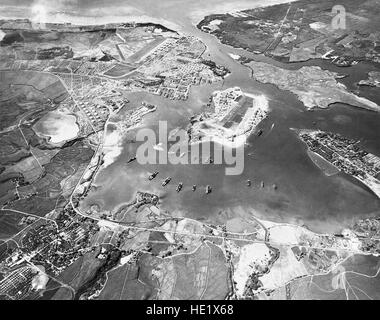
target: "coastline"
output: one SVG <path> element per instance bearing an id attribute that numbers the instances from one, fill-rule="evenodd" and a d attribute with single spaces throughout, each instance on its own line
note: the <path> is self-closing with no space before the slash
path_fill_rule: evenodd
<path id="1" fill-rule="evenodd" d="M 142 18 L 141 22 L 142 21 L 147 22 L 151 22 L 156 19 L 149 19 L 151 18 L 147 16 L 146 18 Z M 230 46 L 233 48 L 235 47 Z M 216 38 L 215 35 L 214 38 Z M 219 39 L 216 40 L 219 41 Z M 125 21 L 124 19 L 123 21 Z M 146 19 L 148 20 L 145 20 Z"/>
<path id="2" fill-rule="evenodd" d="M 70 14 L 70 11 L 58 11 L 45 12 L 44 17 L 39 17 L 40 21 L 34 22 L 47 23 L 71 23 L 74 25 L 86 25 L 91 26 L 105 24 L 134 22 L 139 23 L 156 23 L 175 30 L 182 33 L 187 26 L 183 25 L 183 21 L 187 20 L 192 27 L 196 28 L 197 23 L 202 19 L 207 16 L 215 13 L 220 14 L 270 6 L 297 1 L 298 0 L 261 0 L 257 1 L 243 0 L 234 1 L 228 4 L 215 0 L 210 2 L 208 6 L 202 3 L 202 9 L 195 3 L 190 4 L 186 1 L 183 1 L 187 8 L 185 19 L 178 19 L 177 10 L 181 5 L 181 2 L 171 7 L 167 8 L 173 16 L 162 18 L 155 17 L 156 12 L 149 12 L 151 8 L 142 1 L 141 9 L 134 3 L 130 4 L 126 0 L 123 6 L 114 9 L 121 10 L 120 14 L 112 14 L 104 15 L 100 8 L 96 8 L 100 13 L 91 15 L 84 10 L 82 14 Z M 19 7 L 15 6 L 0 6 L 1 11 L 0 20 L 33 19 L 33 14 L 31 8 L 33 6 L 24 6 L 20 5 Z M 126 15 L 123 14 L 123 9 L 127 9 Z M 8 16 L 7 11 L 10 13 Z"/>

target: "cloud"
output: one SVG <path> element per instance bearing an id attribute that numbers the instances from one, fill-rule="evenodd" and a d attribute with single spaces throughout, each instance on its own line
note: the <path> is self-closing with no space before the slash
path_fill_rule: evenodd
<path id="1" fill-rule="evenodd" d="M 138 16 L 142 14 L 142 11 L 132 6 L 127 6 L 115 3 L 112 5 L 106 2 L 92 1 L 64 0 L 34 0 L 29 9 L 29 19 L 36 24 L 43 24 L 48 22 L 52 22 L 93 23 L 97 20 L 102 20 L 107 16 L 111 22 L 113 17 L 118 18 L 132 16 Z"/>
<path id="2" fill-rule="evenodd" d="M 70 8 L 74 7 L 78 4 L 78 0 L 35 0 L 30 7 L 29 17 L 32 23 L 41 24 L 49 22 L 52 14 L 54 15 L 55 13 L 66 9 L 66 8 Z"/>

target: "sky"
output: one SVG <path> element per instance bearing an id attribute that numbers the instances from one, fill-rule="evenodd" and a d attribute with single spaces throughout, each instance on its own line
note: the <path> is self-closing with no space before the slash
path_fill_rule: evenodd
<path id="1" fill-rule="evenodd" d="M 0 0 L 0 18 L 29 18 L 33 19 L 37 22 L 68 22 L 82 24 L 91 24 L 109 22 L 120 22 L 127 21 L 133 17 L 151 17 L 179 23 L 182 19 L 189 19 L 193 22 L 199 21 L 206 15 L 212 13 L 222 13 L 230 11 L 236 11 L 255 7 L 259 5 L 267 5 L 285 2 L 290 2 L 290 0 L 179 0 Z"/>

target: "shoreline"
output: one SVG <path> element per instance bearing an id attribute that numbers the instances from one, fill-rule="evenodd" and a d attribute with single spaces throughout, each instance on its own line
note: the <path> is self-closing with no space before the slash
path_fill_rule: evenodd
<path id="1" fill-rule="evenodd" d="M 140 18 L 143 19 L 139 21 L 142 21 L 147 22 L 151 22 L 157 19 L 152 19 L 148 16 L 144 18 Z M 215 37 L 217 41 L 221 43 L 219 39 L 213 35 L 214 39 Z M 166 26 L 167 24 L 166 25 L 167 22 L 171 23 L 168 21 L 163 22 L 165 23 Z M 235 47 L 231 46 L 231 47 L 236 49 Z M 125 18 L 123 21 L 125 22 Z M 288 2 L 290 2 L 289 0 Z M 135 21 L 134 19 L 133 21 Z M 160 21 L 162 21 L 161 19 Z M 243 48 L 242 50 L 244 50 Z"/>
<path id="2" fill-rule="evenodd" d="M 202 9 L 193 9 L 194 3 L 190 4 L 189 13 L 184 17 L 188 24 L 183 25 L 183 20 L 178 20 L 178 17 L 173 13 L 172 17 L 163 18 L 155 17 L 153 12 L 145 9 L 141 10 L 132 5 L 129 7 L 143 13 L 140 15 L 135 14 L 117 15 L 94 15 L 90 16 L 85 14 L 77 15 L 61 13 L 65 11 L 46 12 L 44 20 L 39 23 L 52 23 L 61 24 L 70 23 L 76 26 L 93 26 L 107 24 L 130 23 L 153 23 L 160 24 L 165 27 L 176 30 L 178 33 L 182 34 L 186 28 L 191 27 L 197 29 L 197 24 L 206 17 L 213 14 L 224 14 L 237 12 L 251 9 L 268 7 L 281 4 L 285 4 L 297 1 L 298 0 L 263 0 L 252 2 L 248 0 L 246 1 L 234 1 L 229 4 L 221 3 L 217 1 Z M 0 14 L 0 20 L 16 20 L 27 19 L 31 21 L 32 17 L 32 12 L 24 7 L 20 6 L 18 15 L 13 13 L 7 16 L 4 14 L 7 10 L 8 6 L 0 6 L 2 10 L 2 14 Z M 15 10 L 17 7 L 13 5 L 12 9 Z"/>

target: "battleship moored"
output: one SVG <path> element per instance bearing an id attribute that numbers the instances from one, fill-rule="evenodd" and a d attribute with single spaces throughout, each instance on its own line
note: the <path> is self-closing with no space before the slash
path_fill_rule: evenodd
<path id="1" fill-rule="evenodd" d="M 183 186 L 183 184 L 184 183 L 180 182 L 177 187 L 176 190 L 178 192 L 180 192 Z"/>
<path id="2" fill-rule="evenodd" d="M 148 179 L 151 180 L 152 180 L 157 176 L 159 172 L 157 171 L 154 172 L 150 175 Z"/>
<path id="3" fill-rule="evenodd" d="M 132 157 L 126 162 L 129 163 L 130 163 L 136 160 L 136 156 Z"/>
<path id="4" fill-rule="evenodd" d="M 171 177 L 167 177 L 162 183 L 162 185 L 163 187 L 167 185 L 171 180 Z"/>

